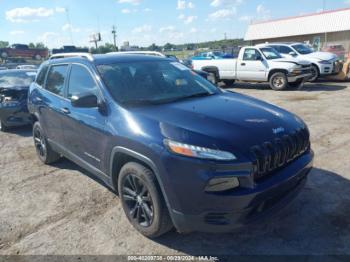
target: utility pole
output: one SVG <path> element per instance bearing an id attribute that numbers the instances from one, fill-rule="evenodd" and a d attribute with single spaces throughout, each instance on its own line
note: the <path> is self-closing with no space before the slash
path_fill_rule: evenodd
<path id="1" fill-rule="evenodd" d="M 225 31 L 224 36 L 224 40 L 227 40 L 227 33 Z"/>
<path id="2" fill-rule="evenodd" d="M 113 24 L 112 30 L 114 45 L 115 51 L 119 51 L 118 50 L 116 43 L 117 33 L 116 28 Z"/>

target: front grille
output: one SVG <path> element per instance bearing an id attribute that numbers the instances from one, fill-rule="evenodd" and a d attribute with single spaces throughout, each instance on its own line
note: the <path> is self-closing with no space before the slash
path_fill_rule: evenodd
<path id="1" fill-rule="evenodd" d="M 285 135 L 280 138 L 277 138 L 272 141 L 266 142 L 261 145 L 258 145 L 251 148 L 251 151 L 255 160 L 254 161 L 254 178 L 256 181 L 265 178 L 271 174 L 276 170 L 283 167 L 288 163 L 292 161 L 304 153 L 310 146 L 308 130 L 304 129 L 300 129 L 295 132 L 288 135 Z"/>

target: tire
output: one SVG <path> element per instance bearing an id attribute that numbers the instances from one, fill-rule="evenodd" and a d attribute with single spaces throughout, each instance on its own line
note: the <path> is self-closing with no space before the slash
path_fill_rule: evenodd
<path id="1" fill-rule="evenodd" d="M 60 159 L 60 155 L 56 152 L 52 150 L 52 149 L 47 141 L 47 140 L 39 122 L 35 122 L 33 126 L 33 137 L 34 143 L 38 158 L 45 164 L 51 164 L 58 161 Z"/>
<path id="2" fill-rule="evenodd" d="M 291 83 L 288 84 L 290 88 L 297 89 L 299 89 L 303 87 L 304 85 L 305 80 L 304 79 L 300 79 L 295 82 Z"/>
<path id="3" fill-rule="evenodd" d="M 235 82 L 235 80 L 223 80 L 224 83 L 226 87 L 230 88 L 231 87 L 232 87 Z"/>
<path id="4" fill-rule="evenodd" d="M 311 72 L 312 76 L 308 79 L 309 82 L 313 82 L 317 81 L 317 78 L 318 80 L 320 74 L 319 71 L 318 67 L 315 65 L 311 65 Z"/>
<path id="5" fill-rule="evenodd" d="M 118 189 L 124 212 L 128 219 L 135 229 L 148 238 L 156 238 L 168 232 L 173 227 L 166 204 L 160 190 L 155 176 L 151 170 L 142 165 L 135 162 L 129 162 L 123 166 L 119 174 L 118 181 Z"/>
<path id="6" fill-rule="evenodd" d="M 0 120 L 0 131 L 3 132 L 7 132 L 8 131 L 8 127 L 4 124 L 4 122 Z"/>
<path id="7" fill-rule="evenodd" d="M 286 74 L 282 72 L 275 72 L 270 78 L 269 82 L 270 86 L 273 90 L 278 91 L 285 90 L 288 86 L 288 82 Z"/>

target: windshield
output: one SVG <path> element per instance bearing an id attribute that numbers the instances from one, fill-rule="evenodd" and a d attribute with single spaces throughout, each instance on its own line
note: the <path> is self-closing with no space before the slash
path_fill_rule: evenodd
<path id="1" fill-rule="evenodd" d="M 278 59 L 283 57 L 273 48 L 267 47 L 265 48 L 260 48 L 261 52 L 263 53 L 267 60 Z"/>
<path id="2" fill-rule="evenodd" d="M 298 53 L 303 54 L 309 54 L 314 52 L 314 50 L 308 46 L 303 44 L 297 44 L 292 46 Z"/>
<path id="3" fill-rule="evenodd" d="M 2 88 L 21 87 L 25 87 L 30 85 L 34 80 L 36 75 L 36 71 L 16 71 L 10 72 L 12 71 L 8 71 L 4 72 L 0 72 L 0 87 Z"/>
<path id="4" fill-rule="evenodd" d="M 224 56 L 224 53 L 219 51 L 215 51 L 211 53 L 215 56 L 221 57 L 219 56 Z"/>
<path id="5" fill-rule="evenodd" d="M 165 103 L 197 96 L 204 96 L 216 94 L 220 91 L 212 84 L 183 65 L 177 62 L 165 61 L 142 61 L 144 62 L 121 63 L 115 64 L 101 65 L 97 66 L 102 78 L 115 100 L 123 104 L 130 104 Z"/>

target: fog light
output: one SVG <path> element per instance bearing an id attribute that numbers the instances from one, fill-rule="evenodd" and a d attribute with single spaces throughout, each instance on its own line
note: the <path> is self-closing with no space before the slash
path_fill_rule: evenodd
<path id="1" fill-rule="evenodd" d="M 239 186 L 239 182 L 238 178 L 234 177 L 222 177 L 218 178 L 215 178 L 211 179 L 205 189 L 206 192 L 216 192 L 225 191 L 236 188 Z"/>

